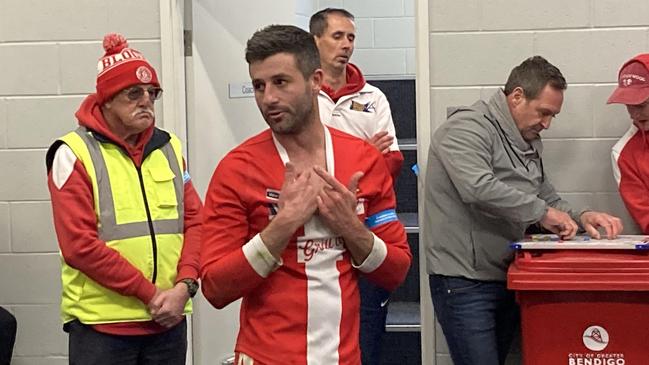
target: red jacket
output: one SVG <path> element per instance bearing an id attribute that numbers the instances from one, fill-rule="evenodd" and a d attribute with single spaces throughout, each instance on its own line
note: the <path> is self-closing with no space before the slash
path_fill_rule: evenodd
<path id="1" fill-rule="evenodd" d="M 644 235 L 649 233 L 649 136 L 643 131 L 632 125 L 630 129 L 620 139 L 613 148 L 612 153 L 614 175 L 618 184 L 619 191 L 623 201 L 627 209 L 634 220 L 639 226 Z"/>

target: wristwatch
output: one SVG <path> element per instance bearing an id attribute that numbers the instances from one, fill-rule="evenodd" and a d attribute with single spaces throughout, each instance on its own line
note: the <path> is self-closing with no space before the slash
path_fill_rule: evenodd
<path id="1" fill-rule="evenodd" d="M 189 278 L 186 278 L 179 281 L 187 285 L 187 288 L 190 298 L 193 298 L 196 294 L 199 288 L 199 285 L 197 281 Z"/>

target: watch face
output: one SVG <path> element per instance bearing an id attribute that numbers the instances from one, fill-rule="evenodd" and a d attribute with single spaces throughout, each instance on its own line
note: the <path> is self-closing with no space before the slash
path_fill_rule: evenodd
<path id="1" fill-rule="evenodd" d="M 194 297 L 198 290 L 199 286 L 197 282 L 193 280 L 189 279 L 183 279 L 182 282 L 186 284 L 188 289 L 188 294 L 189 292 L 190 297 Z"/>
<path id="2" fill-rule="evenodd" d="M 198 284 L 196 282 L 192 282 L 192 285 L 190 285 L 190 293 L 192 297 L 197 293 L 198 289 Z"/>

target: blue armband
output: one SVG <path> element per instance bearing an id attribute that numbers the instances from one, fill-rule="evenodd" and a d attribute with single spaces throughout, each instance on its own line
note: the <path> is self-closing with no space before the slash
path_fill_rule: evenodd
<path id="1" fill-rule="evenodd" d="M 192 179 L 191 178 L 188 171 L 184 171 L 183 176 L 183 183 L 187 183 L 187 182 Z"/>
<path id="2" fill-rule="evenodd" d="M 365 225 L 370 229 L 374 228 L 382 224 L 388 223 L 394 221 L 398 221 L 398 217 L 396 213 L 395 209 L 389 209 L 377 213 L 369 217 L 365 221 Z"/>

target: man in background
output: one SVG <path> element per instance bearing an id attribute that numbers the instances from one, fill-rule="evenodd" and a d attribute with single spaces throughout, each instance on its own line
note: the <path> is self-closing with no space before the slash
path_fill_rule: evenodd
<path id="1" fill-rule="evenodd" d="M 649 138 L 647 134 L 649 130 L 649 54 L 640 54 L 625 63 L 619 72 L 618 79 L 618 86 L 609 98 L 608 103 L 625 104 L 631 122 L 631 126 L 615 145 L 612 150 L 612 161 L 614 174 L 622 200 L 634 221 L 638 224 L 643 234 L 649 234 Z"/>
<path id="2" fill-rule="evenodd" d="M 320 116 L 323 123 L 363 139 L 374 146 L 381 152 L 391 174 L 394 184 L 403 162 L 403 157 L 399 149 L 395 134 L 395 129 L 388 100 L 380 90 L 366 82 L 360 69 L 350 62 L 356 37 L 356 30 L 353 15 L 344 9 L 326 8 L 312 15 L 309 26 L 310 32 L 314 35 L 319 52 L 321 65 L 324 75 L 324 81 L 318 97 Z M 382 338 L 385 328 L 390 293 L 361 277 L 359 283 L 361 298 L 361 320 L 360 339 L 363 365 L 379 365 Z"/>
<path id="3" fill-rule="evenodd" d="M 472 105 L 449 108 L 447 120 L 435 132 L 431 140 L 426 174 L 424 216 L 427 267 L 434 310 L 447 341 L 454 365 L 504 365 L 512 341 L 519 327 L 519 309 L 513 292 L 506 288 L 506 272 L 514 256 L 509 243 L 521 241 L 528 226 L 536 224 L 566 240 L 573 238 L 579 229 L 584 229 L 593 238 L 600 239 L 598 228 L 604 229 L 609 240 L 615 238 L 622 230 L 621 220 L 605 213 L 590 211 L 575 212 L 556 192 L 543 168 L 541 132 L 550 127 L 552 120 L 561 110 L 566 82 L 560 70 L 539 55 L 525 60 L 511 71 L 504 88 L 497 90 L 487 102 L 480 100 Z"/>
<path id="4" fill-rule="evenodd" d="M 192 184 L 183 159 L 181 142 L 172 134 L 155 127 L 154 102 L 163 95 L 156 72 L 140 52 L 128 46 L 125 38 L 117 34 L 109 34 L 104 38 L 103 45 L 106 53 L 99 59 L 95 93 L 86 97 L 76 113 L 79 128 L 55 141 L 47 152 L 46 161 L 55 228 L 62 257 L 62 295 L 61 310 L 64 329 L 69 335 L 69 359 L 71 364 L 186 364 L 187 336 L 185 315 L 191 312 L 191 297 L 196 293 L 199 264 L 201 221 L 201 202 Z"/>
<path id="5" fill-rule="evenodd" d="M 326 8 L 312 15 L 309 24 L 310 32 L 314 35 L 320 56 L 321 66 L 324 73 L 324 80 L 318 99 L 321 120 L 325 124 L 356 136 L 375 146 L 382 154 L 394 179 L 398 175 L 404 158 L 399 150 L 389 103 L 382 91 L 366 82 L 360 69 L 350 62 L 356 37 L 356 30 L 353 15 L 344 9 Z"/>

